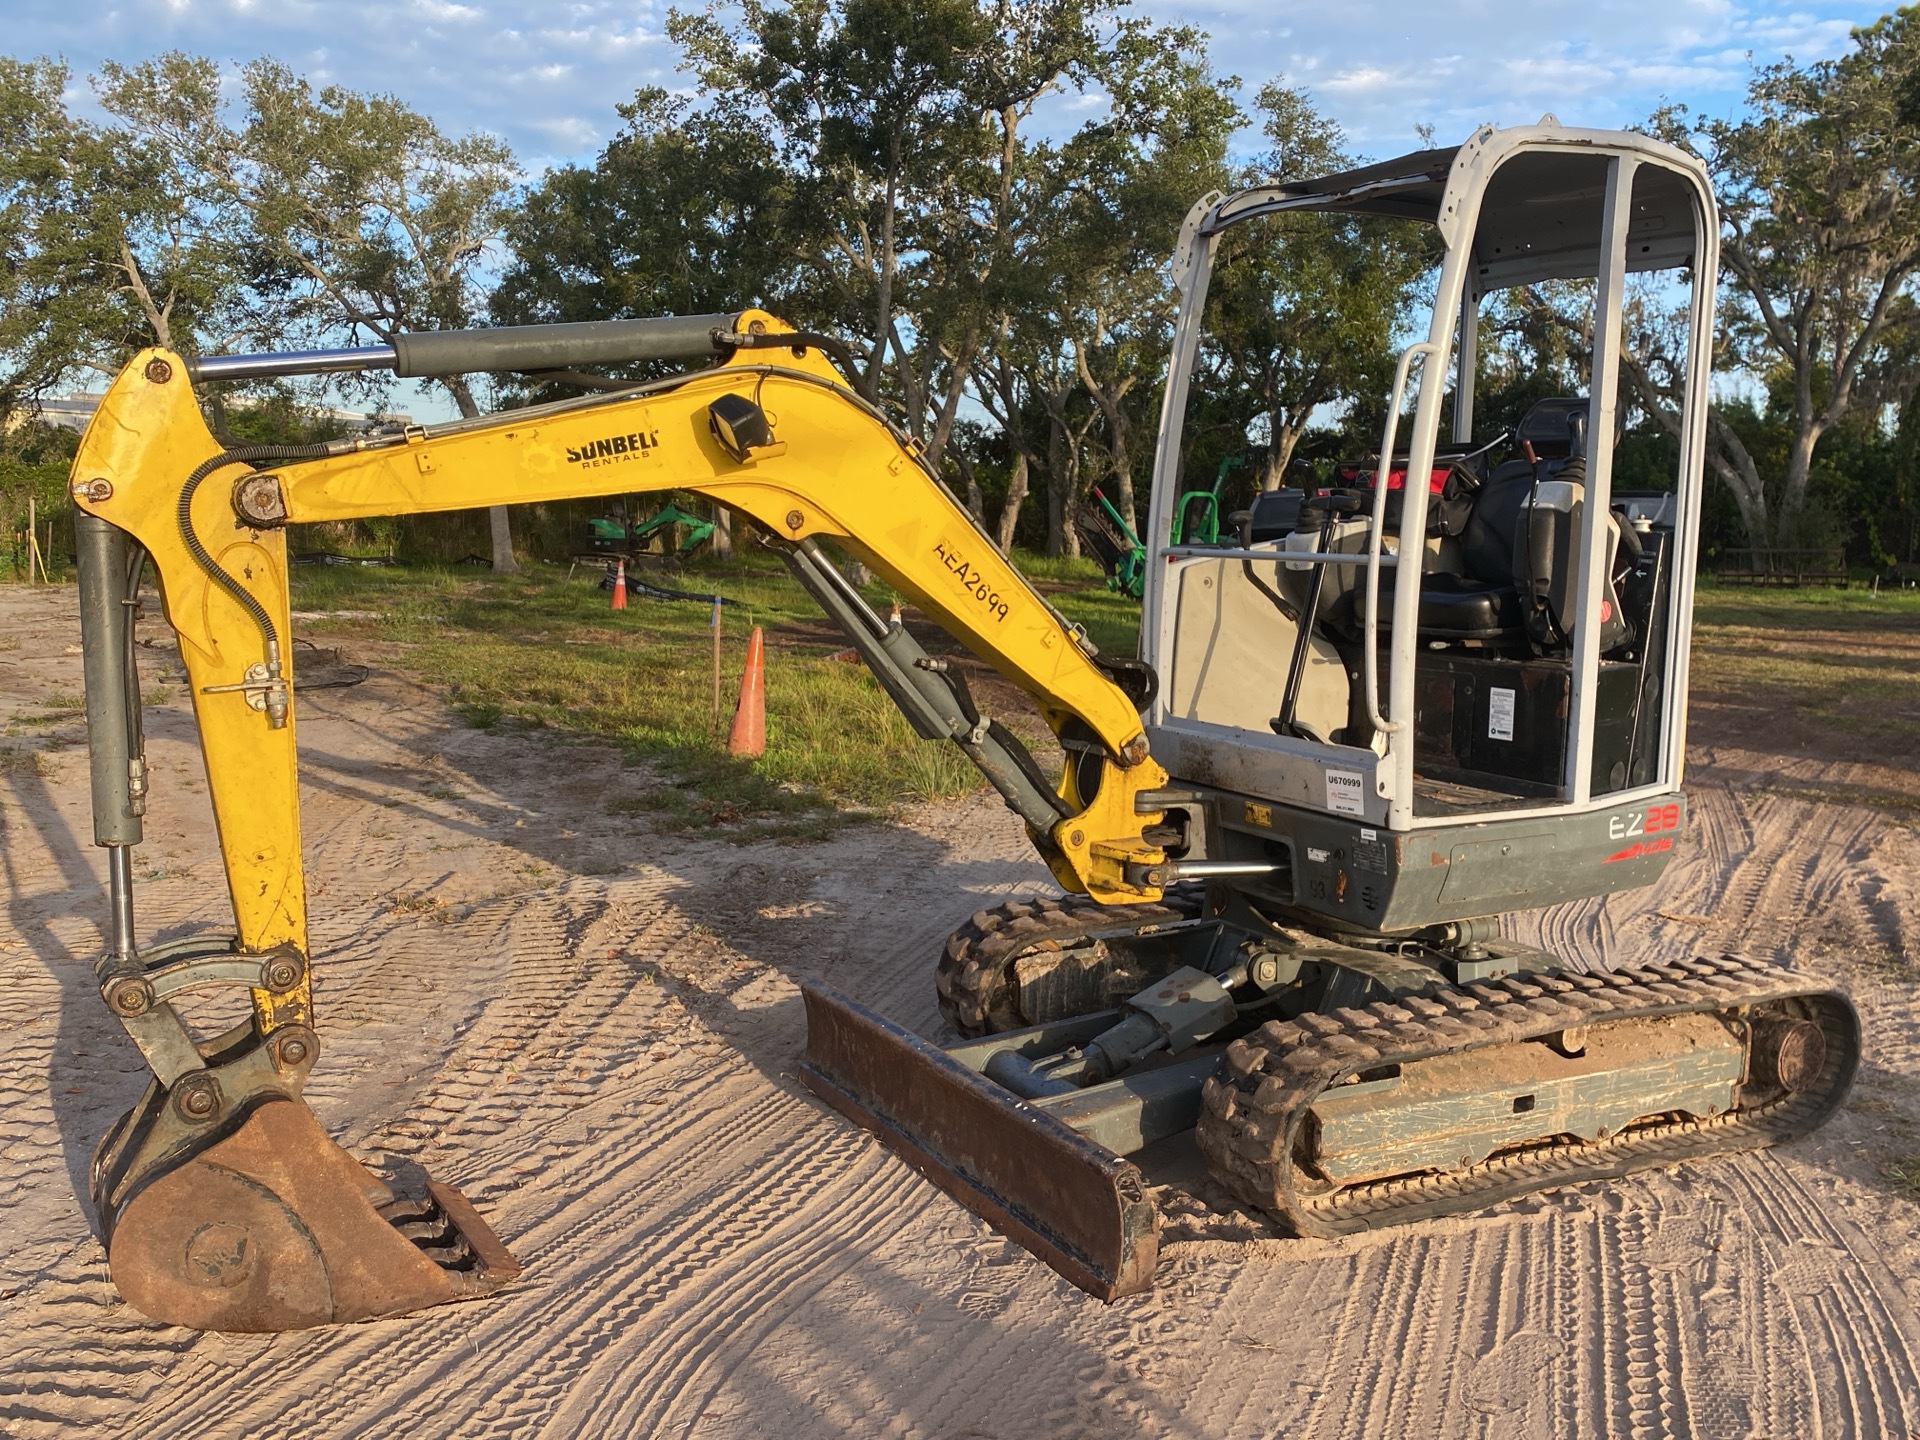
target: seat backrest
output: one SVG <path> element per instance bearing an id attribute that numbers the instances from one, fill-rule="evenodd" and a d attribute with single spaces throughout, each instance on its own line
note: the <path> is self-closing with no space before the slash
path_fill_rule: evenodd
<path id="1" fill-rule="evenodd" d="M 1524 460 L 1512 460 L 1500 465 L 1476 494 L 1461 538 L 1464 570 L 1469 577 L 1486 583 L 1503 585 L 1516 583 L 1513 566 L 1515 535 L 1520 513 L 1533 487 L 1533 467 Z"/>
<path id="2" fill-rule="evenodd" d="M 1531 485 L 1518 515 L 1511 565 L 1532 639 L 1551 650 L 1558 650 L 1570 636 L 1580 589 L 1579 539 L 1585 500 L 1585 461 L 1578 455 L 1557 468 L 1555 478 L 1541 480 L 1536 493 Z M 1603 654 L 1630 638 L 1614 580 L 1621 530 L 1617 517 L 1608 515 L 1602 534 L 1602 596 L 1600 610 L 1600 649 Z"/>
<path id="3" fill-rule="evenodd" d="M 1588 402 L 1579 397 L 1553 397 L 1536 402 L 1521 420 L 1515 431 L 1515 444 L 1530 443 L 1540 459 L 1556 459 L 1584 453 L 1584 433 Z"/>

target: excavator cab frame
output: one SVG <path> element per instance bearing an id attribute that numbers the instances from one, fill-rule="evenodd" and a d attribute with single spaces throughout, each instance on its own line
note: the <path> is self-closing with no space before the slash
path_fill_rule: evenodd
<path id="1" fill-rule="evenodd" d="M 1209 823 L 1194 853 L 1241 860 L 1279 850 L 1285 863 L 1253 888 L 1270 900 L 1353 928 L 1394 933 L 1648 883 L 1663 869 L 1684 816 L 1685 699 L 1711 354 L 1718 218 L 1701 162 L 1646 136 L 1543 125 L 1483 130 L 1458 147 L 1425 151 L 1329 178 L 1206 197 L 1190 212 L 1173 266 L 1182 299 L 1156 452 L 1141 656 L 1165 681 L 1145 716 L 1154 752 L 1178 780 L 1201 782 Z M 1237 227 L 1302 212 L 1431 227 L 1443 242 L 1429 324 L 1399 355 L 1374 472 L 1325 540 L 1309 523 L 1224 546 L 1173 542 L 1186 412 L 1206 328 L 1209 277 L 1222 238 Z M 1473 464 L 1498 442 L 1474 434 L 1479 311 L 1494 292 L 1555 282 L 1590 283 L 1592 350 L 1579 470 L 1568 469 L 1567 446 L 1515 442 L 1507 465 Z M 1628 275 L 1674 271 L 1685 297 L 1673 496 L 1653 526 L 1615 510 L 1612 463 L 1626 408 L 1620 394 Z M 1321 726 L 1275 722 L 1294 641 L 1308 651 L 1306 691 L 1320 698 Z M 1254 589 L 1292 591 L 1296 613 L 1313 572 L 1324 572 L 1308 640 L 1293 619 L 1232 625 L 1268 606 Z M 1526 546 L 1487 545 L 1480 516 L 1505 502 L 1507 532 L 1527 530 L 1558 573 L 1528 577 Z M 1383 848 L 1386 866 L 1314 860 L 1315 855 L 1373 858 Z M 1204 672 L 1207 664 L 1231 676 L 1229 695 Z"/>

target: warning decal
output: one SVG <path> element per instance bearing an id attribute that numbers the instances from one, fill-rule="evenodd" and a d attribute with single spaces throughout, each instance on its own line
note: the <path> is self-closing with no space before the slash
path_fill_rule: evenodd
<path id="1" fill-rule="evenodd" d="M 1508 688 L 1491 687 L 1489 691 L 1489 717 L 1488 738 L 1510 742 L 1514 737 L 1514 726 L 1516 691 Z"/>

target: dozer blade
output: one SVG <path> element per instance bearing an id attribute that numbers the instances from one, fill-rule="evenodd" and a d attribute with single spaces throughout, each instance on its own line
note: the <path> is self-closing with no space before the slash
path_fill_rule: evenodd
<path id="1" fill-rule="evenodd" d="M 274 1098 L 256 1106 L 231 1133 L 146 1180 L 113 1211 L 96 1186 L 95 1200 L 107 1230 L 111 1277 L 127 1300 L 154 1320 L 214 1331 L 275 1332 L 390 1315 L 488 1293 L 516 1277 L 521 1269 L 457 1189 L 430 1182 L 427 1203 L 398 1202 L 381 1182 L 332 1141 L 303 1102 Z M 119 1128 L 142 1122 L 138 1109 Z"/>
<path id="2" fill-rule="evenodd" d="M 827 987 L 808 983 L 802 985 L 809 1037 L 800 1077 L 822 1099 L 881 1139 L 945 1191 L 1089 1294 L 1106 1301 L 1150 1289 L 1157 1256 L 1158 1217 L 1137 1167 L 951 1058 L 924 1040 Z"/>

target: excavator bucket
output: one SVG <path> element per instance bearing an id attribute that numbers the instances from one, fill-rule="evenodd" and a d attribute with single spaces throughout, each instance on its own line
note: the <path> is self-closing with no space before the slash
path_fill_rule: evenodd
<path id="1" fill-rule="evenodd" d="M 127 1195 L 115 1195 L 113 1156 L 163 1118 L 168 1096 L 156 1086 L 107 1138 L 95 1160 L 92 1189 L 107 1238 L 111 1278 L 130 1304 L 156 1320 L 200 1329 L 235 1332 L 276 1332 L 389 1315 L 489 1293 L 519 1275 L 520 1267 L 460 1192 L 430 1181 L 423 1201 L 397 1200 L 385 1185 L 332 1141 L 303 1101 L 273 1098 L 255 1106 L 227 1134 L 144 1177 Z"/>
<path id="2" fill-rule="evenodd" d="M 943 1051 L 828 987 L 806 982 L 802 987 L 809 1035 L 800 1078 L 823 1100 L 871 1132 L 949 1194 L 1084 1290 L 1105 1301 L 1150 1289 L 1157 1256 L 1158 1216 L 1137 1167 L 955 1060 Z"/>

